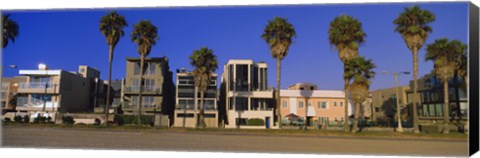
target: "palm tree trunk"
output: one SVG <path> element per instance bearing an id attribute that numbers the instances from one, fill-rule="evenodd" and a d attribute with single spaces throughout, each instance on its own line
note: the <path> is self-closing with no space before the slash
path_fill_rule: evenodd
<path id="1" fill-rule="evenodd" d="M 141 56 L 140 69 L 139 88 L 138 99 L 138 109 L 137 122 L 140 127 L 141 125 L 141 115 L 142 103 L 142 99 L 143 83 L 144 66 L 144 63 L 145 55 L 142 54 Z"/>
<path id="2" fill-rule="evenodd" d="M 419 49 L 415 48 L 413 50 L 413 75 L 414 79 L 413 86 L 413 104 L 412 106 L 413 114 L 412 120 L 413 118 L 413 123 L 414 133 L 420 133 L 418 127 L 418 117 L 417 113 L 418 101 L 417 83 L 418 73 L 418 50 Z"/>
<path id="3" fill-rule="evenodd" d="M 460 101 L 459 90 L 460 86 L 458 82 L 458 72 L 459 71 L 455 70 L 454 77 L 455 95 L 456 111 L 458 119 L 457 120 L 458 131 L 461 132 L 463 132 L 463 123 L 462 125 L 461 120 L 462 114 L 461 116 Z"/>
<path id="4" fill-rule="evenodd" d="M 344 91 L 345 95 L 344 102 L 344 131 L 347 132 L 348 132 L 349 128 L 348 115 L 348 100 L 347 93 L 349 84 L 348 79 L 344 79 Z M 345 68 L 345 65 L 344 66 Z"/>
<path id="5" fill-rule="evenodd" d="M 204 118 L 204 96 L 205 90 L 201 90 L 200 97 L 201 101 L 200 99 L 200 108 L 199 123 L 200 128 L 205 128 L 206 126 Z"/>
<path id="6" fill-rule="evenodd" d="M 280 109 L 280 100 L 281 102 L 280 96 L 281 74 L 281 62 L 280 57 L 277 56 L 276 60 L 277 64 L 277 84 L 276 103 L 276 112 L 278 121 L 278 125 L 281 130 L 282 127 L 282 119 Z"/>
<path id="7" fill-rule="evenodd" d="M 360 103 L 355 103 L 355 110 L 353 123 L 351 133 L 356 133 L 357 131 L 358 122 L 360 107 Z"/>
<path id="8" fill-rule="evenodd" d="M 109 69 L 108 84 L 109 84 L 107 88 L 107 93 L 105 109 L 105 115 L 106 117 L 105 122 L 105 126 L 108 126 L 109 111 L 110 99 L 111 80 L 112 70 L 112 66 L 114 46 L 112 45 L 110 45 L 109 48 Z M 95 93 L 97 93 L 96 91 Z"/>
<path id="9" fill-rule="evenodd" d="M 448 110 L 449 100 L 448 85 L 448 81 L 444 81 L 444 106 L 443 110 L 444 116 L 444 125 L 443 134 L 448 134 L 449 132 L 449 108 Z"/>

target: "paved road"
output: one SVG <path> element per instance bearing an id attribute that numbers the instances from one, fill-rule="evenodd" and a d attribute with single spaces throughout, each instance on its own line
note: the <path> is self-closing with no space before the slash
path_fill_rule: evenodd
<path id="1" fill-rule="evenodd" d="M 328 154 L 350 154 L 373 155 L 411 155 L 434 156 L 466 156 L 468 150 L 466 141 L 441 140 L 414 140 L 353 138 L 331 137 L 295 136 L 272 136 L 250 135 L 226 134 L 191 132 L 184 132 L 162 131 L 146 132 L 88 129 L 74 129 L 39 127 L 22 127 L 8 126 L 3 128 L 2 145 L 9 147 L 63 148 L 106 149 L 160 150 L 167 151 L 173 150 L 180 151 L 217 151 L 246 152 L 305 153 Z"/>

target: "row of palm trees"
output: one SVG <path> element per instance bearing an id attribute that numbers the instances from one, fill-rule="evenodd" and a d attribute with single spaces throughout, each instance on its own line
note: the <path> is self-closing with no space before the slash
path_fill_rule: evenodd
<path id="1" fill-rule="evenodd" d="M 353 125 L 349 128 L 348 121 L 344 121 L 344 132 L 357 132 L 357 128 L 360 105 L 366 98 L 370 87 L 370 79 L 374 78 L 375 74 L 372 70 L 375 66 L 371 60 L 359 55 L 359 46 L 365 42 L 366 33 L 362 29 L 362 23 L 357 19 L 348 15 L 340 15 L 331 21 L 329 31 L 329 43 L 336 48 L 339 58 L 344 65 L 344 89 L 346 93 L 345 102 L 345 118 L 348 118 L 348 97 L 353 100 L 355 107 Z M 424 10 L 417 6 L 412 6 L 404 10 L 393 22 L 396 26 L 394 31 L 399 33 L 412 53 L 413 61 L 413 115 L 412 120 L 415 134 L 419 132 L 417 115 L 418 97 L 417 87 L 418 67 L 418 52 L 422 47 L 432 30 L 429 24 L 435 20 L 435 15 L 428 10 Z M 466 50 L 467 46 L 458 40 L 439 39 L 427 46 L 426 61 L 434 61 L 434 67 L 437 77 L 444 82 L 445 97 L 444 114 L 445 127 L 444 133 L 448 133 L 448 80 L 458 76 L 463 78 L 464 83 L 468 84 L 466 65 Z M 276 59 L 277 83 L 277 89 L 280 89 L 281 81 L 281 62 L 287 55 L 291 44 L 296 36 L 294 26 L 284 18 L 276 17 L 268 22 L 261 37 L 270 47 L 272 57 Z M 190 64 L 196 68 L 193 72 L 195 79 L 195 85 L 200 91 L 201 96 L 200 111 L 200 116 L 197 122 L 197 127 L 205 127 L 203 116 L 203 96 L 210 81 L 210 76 L 218 67 L 218 62 L 212 50 L 206 47 L 194 51 L 190 58 Z M 123 30 L 128 25 L 124 17 L 116 12 L 111 12 L 101 18 L 99 27 L 109 47 L 109 84 L 111 80 L 111 70 L 115 47 L 120 39 L 125 34 Z M 157 27 L 147 20 L 142 20 L 135 25 L 130 39 L 138 46 L 137 51 L 141 57 L 140 65 L 141 69 L 140 78 L 143 79 L 144 63 L 145 58 L 159 39 Z M 7 46 L 9 39 L 13 42 L 18 34 L 18 25 L 6 14 L 3 18 L 3 48 Z M 143 82 L 139 82 L 138 107 L 138 123 L 141 124 L 142 86 Z M 282 118 L 280 112 L 280 94 L 278 90 L 276 94 L 276 114 L 279 123 Z M 105 114 L 107 118 L 110 101 L 110 89 L 108 89 Z M 282 128 L 280 122 L 278 126 Z"/>
<path id="2" fill-rule="evenodd" d="M 353 125 L 349 128 L 348 121 L 344 121 L 344 132 L 357 132 L 357 128 L 360 105 L 366 98 L 368 94 L 371 79 L 376 75 L 372 70 L 375 66 L 372 61 L 359 55 L 358 51 L 359 46 L 365 42 L 366 33 L 362 29 L 362 25 L 360 21 L 353 17 L 348 15 L 342 15 L 337 17 L 330 23 L 329 34 L 329 43 L 334 46 L 338 52 L 338 56 L 344 65 L 344 89 L 346 93 L 345 101 L 345 118 L 348 118 L 348 97 L 353 100 L 355 107 Z M 405 10 L 393 22 L 396 26 L 394 31 L 399 33 L 403 38 L 408 49 L 412 50 L 413 64 L 413 109 L 413 127 L 415 133 L 419 133 L 417 113 L 417 108 L 419 104 L 417 83 L 418 73 L 418 51 L 421 49 L 432 30 L 429 24 L 435 20 L 435 15 L 429 11 L 421 9 L 418 5 L 403 9 Z M 462 77 L 467 86 L 468 82 L 467 75 L 466 45 L 456 39 L 450 42 L 447 39 L 438 39 L 432 44 L 428 45 L 425 59 L 433 61 L 437 77 L 441 79 L 444 84 L 444 128 L 443 133 L 448 133 L 448 119 L 449 115 L 448 104 L 448 82 L 452 77 L 457 76 Z M 272 57 L 276 59 L 277 65 L 277 89 L 280 89 L 281 60 L 288 54 L 288 50 L 293 40 L 296 36 L 294 27 L 284 18 L 276 17 L 271 21 L 269 21 L 261 37 L 267 42 L 271 50 Z M 277 103 L 275 111 L 279 121 L 281 120 L 279 90 L 276 94 Z M 280 122 L 278 127 L 282 128 Z"/>

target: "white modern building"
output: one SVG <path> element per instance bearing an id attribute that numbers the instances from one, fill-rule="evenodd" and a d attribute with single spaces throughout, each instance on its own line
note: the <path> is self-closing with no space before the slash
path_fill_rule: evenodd
<path id="1" fill-rule="evenodd" d="M 255 62 L 252 60 L 229 60 L 224 66 L 224 71 L 222 75 L 222 82 L 221 91 L 224 92 L 224 96 L 219 97 L 225 97 L 225 128 L 278 128 L 274 124 L 274 90 L 267 87 L 267 64 L 264 62 Z M 259 120 L 263 120 L 258 124 Z"/>

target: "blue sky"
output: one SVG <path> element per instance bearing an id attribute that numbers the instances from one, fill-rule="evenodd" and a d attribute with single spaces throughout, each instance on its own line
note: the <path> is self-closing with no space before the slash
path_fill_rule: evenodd
<path id="1" fill-rule="evenodd" d="M 115 49 L 113 68 L 113 80 L 125 77 L 126 57 L 138 57 L 136 46 L 129 38 L 134 24 L 143 19 L 149 20 L 158 27 L 160 40 L 153 48 L 149 57 L 168 56 L 172 71 L 185 67 L 191 71 L 188 56 L 196 49 L 206 46 L 213 49 L 219 60 L 218 74 L 222 73 L 224 64 L 230 59 L 253 59 L 257 61 L 265 61 L 269 65 L 268 76 L 269 86 L 274 87 L 276 79 L 275 59 L 271 57 L 268 45 L 260 37 L 268 20 L 272 19 L 276 16 L 285 17 L 296 29 L 297 37 L 291 47 L 288 55 L 282 62 L 282 89 L 298 82 L 307 82 L 316 83 L 320 89 L 343 90 L 343 66 L 334 48 L 328 43 L 328 25 L 335 17 L 344 14 L 353 16 L 362 22 L 363 30 L 367 33 L 366 42 L 360 48 L 359 53 L 375 62 L 377 75 L 372 81 L 371 90 L 394 87 L 393 76 L 380 74 L 381 70 L 396 71 L 412 71 L 412 55 L 399 34 L 394 32 L 393 20 L 407 7 L 414 5 L 414 3 L 382 3 L 380 4 L 360 4 L 272 6 L 214 7 L 154 8 L 132 9 L 117 9 L 118 12 L 126 17 L 129 26 L 125 28 L 126 35 L 120 41 Z M 17 65 L 18 69 L 6 69 L 3 76 L 10 77 L 18 75 L 19 69 L 35 69 L 39 63 L 45 63 L 52 69 L 62 69 L 75 72 L 79 65 L 87 65 L 100 69 L 102 79 L 108 79 L 108 47 L 103 36 L 98 29 L 99 19 L 112 9 L 85 9 L 80 10 L 16 11 L 7 12 L 20 26 L 20 35 L 14 44 L 10 43 L 4 50 L 4 65 Z M 433 31 L 425 44 L 431 43 L 437 38 L 457 39 L 467 43 L 468 2 L 449 3 L 418 3 L 422 9 L 428 9 L 436 15 L 436 21 L 431 24 Z M 425 47 L 419 51 L 419 77 L 433 70 L 433 63 L 424 61 Z M 407 85 L 412 76 L 399 76 L 399 85 Z"/>

